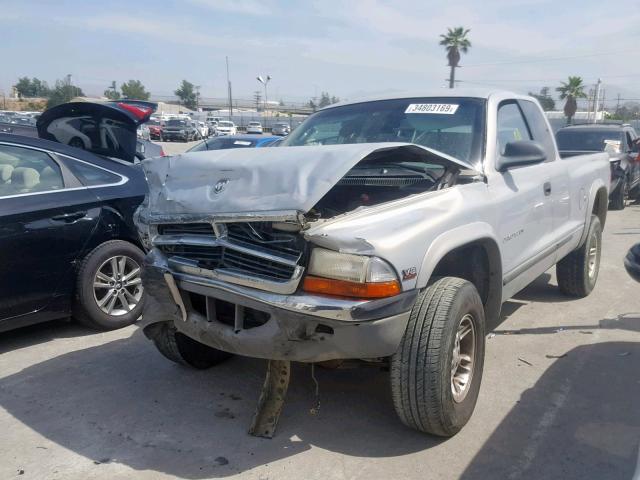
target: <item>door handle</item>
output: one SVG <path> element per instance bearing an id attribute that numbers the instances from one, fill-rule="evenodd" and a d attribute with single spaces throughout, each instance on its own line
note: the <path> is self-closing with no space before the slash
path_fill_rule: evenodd
<path id="1" fill-rule="evenodd" d="M 72 223 L 86 216 L 87 212 L 85 211 L 77 211 L 79 212 L 68 213 L 54 216 L 50 218 L 54 221 L 68 223 Z"/>
<path id="2" fill-rule="evenodd" d="M 545 182 L 543 186 L 544 194 L 545 196 L 549 196 L 551 193 L 552 188 L 551 187 L 551 183 L 549 182 Z"/>

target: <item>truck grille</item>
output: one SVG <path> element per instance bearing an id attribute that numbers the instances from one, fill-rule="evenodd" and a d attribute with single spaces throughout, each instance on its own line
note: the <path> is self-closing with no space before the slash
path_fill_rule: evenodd
<path id="1" fill-rule="evenodd" d="M 163 224 L 156 226 L 159 236 L 154 239 L 156 246 L 168 257 L 180 257 L 197 263 L 198 267 L 210 270 L 222 269 L 236 273 L 279 282 L 291 280 L 304 249 L 303 242 L 296 233 L 274 231 L 269 222 L 240 222 L 234 223 L 219 224 L 218 232 L 220 236 L 216 237 L 213 226 L 207 223 Z"/>

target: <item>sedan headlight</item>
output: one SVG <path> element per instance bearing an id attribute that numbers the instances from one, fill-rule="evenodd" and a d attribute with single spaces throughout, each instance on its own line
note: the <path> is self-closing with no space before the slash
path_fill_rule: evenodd
<path id="1" fill-rule="evenodd" d="M 307 292 L 346 297 L 369 298 L 381 298 L 396 295 L 401 292 L 401 287 L 394 270 L 389 264 L 380 258 L 341 253 L 321 248 L 315 248 L 312 252 L 307 274 L 303 283 L 303 289 Z"/>

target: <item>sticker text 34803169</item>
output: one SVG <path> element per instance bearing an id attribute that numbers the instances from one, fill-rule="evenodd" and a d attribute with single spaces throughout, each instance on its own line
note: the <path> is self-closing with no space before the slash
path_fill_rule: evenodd
<path id="1" fill-rule="evenodd" d="M 455 104 L 439 104 L 434 103 L 430 104 L 409 104 L 404 113 L 436 114 L 455 114 L 456 110 L 457 110 L 459 105 Z"/>

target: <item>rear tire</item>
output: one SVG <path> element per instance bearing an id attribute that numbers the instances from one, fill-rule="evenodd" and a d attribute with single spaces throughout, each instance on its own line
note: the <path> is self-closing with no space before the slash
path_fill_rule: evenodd
<path id="1" fill-rule="evenodd" d="M 569 254 L 556 264 L 556 271 L 559 290 L 566 295 L 581 298 L 589 295 L 595 286 L 597 280 L 601 255 L 602 232 L 600 220 L 597 216 L 592 215 L 587 238 L 583 245 Z"/>
<path id="2" fill-rule="evenodd" d="M 128 242 L 120 240 L 112 240 L 103 243 L 90 252 L 81 263 L 77 277 L 76 296 L 74 308 L 74 317 L 81 323 L 91 328 L 102 330 L 111 330 L 121 328 L 132 324 L 140 317 L 144 302 L 144 293 L 141 282 L 140 272 L 144 259 L 144 253 L 136 246 Z M 112 267 L 111 259 L 116 259 L 115 264 L 117 268 Z M 105 285 L 104 287 L 95 286 L 98 284 Z M 102 300 L 107 300 L 104 304 L 100 304 Z M 111 282 L 113 286 L 106 286 Z"/>
<path id="3" fill-rule="evenodd" d="M 404 424 L 414 429 L 440 436 L 450 437 L 460 431 L 472 415 L 477 399 L 482 378 L 485 340 L 485 321 L 483 305 L 474 284 L 459 278 L 445 277 L 435 281 L 420 294 L 412 310 L 405 334 L 397 352 L 391 357 L 391 391 L 396 412 Z"/>
<path id="4" fill-rule="evenodd" d="M 614 197 L 611 201 L 609 206 L 611 210 L 624 210 L 625 206 L 626 181 L 622 180 L 624 181 L 619 185 Z"/>
<path id="5" fill-rule="evenodd" d="M 198 369 L 207 369 L 224 361 L 233 356 L 230 353 L 215 349 L 199 342 L 177 331 L 174 325 L 166 323 L 159 327 L 158 331 L 153 337 L 153 341 L 156 347 L 164 357 L 178 364 Z"/>

